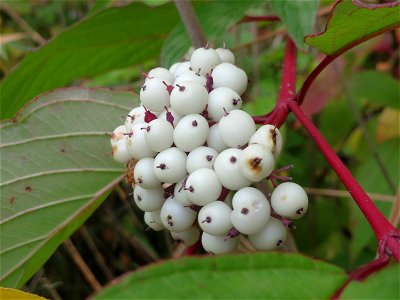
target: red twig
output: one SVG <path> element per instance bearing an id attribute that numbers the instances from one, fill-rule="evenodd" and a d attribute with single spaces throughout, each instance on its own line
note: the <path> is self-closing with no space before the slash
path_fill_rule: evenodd
<path id="1" fill-rule="evenodd" d="M 380 243 L 381 251 L 389 250 L 398 261 L 400 261 L 400 245 L 399 240 L 400 234 L 398 230 L 396 230 L 377 208 L 346 167 L 326 141 L 322 135 L 300 108 L 296 101 L 291 101 L 287 103 L 291 110 L 306 129 L 341 180 L 367 219 L 375 234 Z"/>
<path id="2" fill-rule="evenodd" d="M 280 18 L 277 16 L 245 16 L 238 22 L 241 23 L 254 22 L 267 21 L 271 21 L 273 22 L 280 21 Z"/>
<path id="3" fill-rule="evenodd" d="M 362 266 L 356 270 L 350 273 L 349 277 L 348 278 L 342 286 L 332 295 L 331 300 L 336 300 L 340 299 L 341 294 L 351 281 L 357 280 L 358 281 L 362 281 L 372 274 L 382 269 L 388 265 L 390 258 L 387 254 L 382 254 L 384 255 L 381 255 L 375 260 L 367 264 Z"/>

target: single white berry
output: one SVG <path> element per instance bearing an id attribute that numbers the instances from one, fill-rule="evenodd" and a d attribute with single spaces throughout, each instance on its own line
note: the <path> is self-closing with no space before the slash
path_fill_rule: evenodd
<path id="1" fill-rule="evenodd" d="M 201 146 L 192 150 L 188 155 L 186 163 L 186 167 L 189 174 L 198 169 L 205 168 L 213 169 L 213 167 L 215 160 L 218 155 L 218 152 L 214 149 L 210 147 Z"/>
<path id="2" fill-rule="evenodd" d="M 216 200 L 217 200 L 222 190 L 222 186 L 216 174 L 213 170 L 207 168 L 204 168 L 193 171 L 189 176 L 186 182 L 185 186 L 185 190 L 187 194 L 189 200 L 196 205 L 203 206 Z"/>
<path id="3" fill-rule="evenodd" d="M 215 67 L 212 73 L 213 81 L 213 88 L 224 87 L 228 87 L 236 91 L 240 95 L 242 95 L 246 89 L 248 80 L 246 73 L 241 69 L 232 64 L 228 63 L 222 63 Z"/>
<path id="4" fill-rule="evenodd" d="M 169 73 L 170 71 L 175 77 L 174 73 L 177 68 L 181 63 L 182 62 L 176 62 L 178 63 L 174 63 L 169 69 Z"/>
<path id="5" fill-rule="evenodd" d="M 191 71 L 190 61 L 187 61 L 179 63 L 179 64 L 175 69 L 173 73 L 175 76 L 176 77 L 180 76 L 183 73 L 187 71 Z"/>
<path id="6" fill-rule="evenodd" d="M 171 232 L 171 236 L 172 236 L 174 240 L 180 242 L 187 247 L 194 245 L 199 239 L 200 233 L 199 229 L 193 226 L 188 229 L 184 231 L 180 232 Z"/>
<path id="7" fill-rule="evenodd" d="M 260 181 L 270 175 L 274 167 L 275 161 L 274 157 L 267 147 L 259 144 L 253 144 L 248 146 L 243 150 L 242 154 L 239 159 L 239 163 L 241 167 L 242 174 L 247 178 L 254 182 Z"/>
<path id="8" fill-rule="evenodd" d="M 192 205 L 192 204 L 188 198 L 188 196 L 185 190 L 186 176 L 185 178 L 176 184 L 174 188 L 174 194 L 173 198 L 177 200 L 179 202 L 184 206 L 188 206 Z"/>
<path id="9" fill-rule="evenodd" d="M 276 126 L 267 124 L 269 125 L 264 125 L 259 128 L 252 136 L 249 141 L 249 144 L 260 144 L 266 146 L 272 153 L 276 158 L 280 153 L 282 148 L 282 136 L 279 130 Z"/>
<path id="10" fill-rule="evenodd" d="M 284 182 L 277 186 L 273 192 L 271 196 L 271 205 L 274 211 L 278 214 L 284 217 L 292 219 L 297 219 L 301 217 L 306 213 L 308 206 L 308 197 L 306 193 L 303 188 L 299 185 L 295 183 L 291 182 Z"/>
<path id="11" fill-rule="evenodd" d="M 185 72 L 184 72 L 177 77 L 173 83 L 173 86 L 180 85 L 184 82 L 187 81 L 193 81 L 198 83 L 204 86 L 206 85 L 206 81 L 207 81 L 206 77 L 200 74 L 193 71 L 187 71 Z"/>
<path id="12" fill-rule="evenodd" d="M 173 135 L 174 129 L 172 125 L 168 121 L 161 119 L 155 119 L 149 123 L 145 130 L 144 134 L 147 144 L 152 151 L 160 152 L 172 146 L 173 142 Z"/>
<path id="13" fill-rule="evenodd" d="M 174 183 L 181 181 L 187 174 L 186 169 L 186 161 L 187 157 L 186 153 L 179 149 L 175 147 L 171 147 L 159 153 L 155 158 L 153 167 L 153 171 L 155 175 L 161 182 Z"/>
<path id="14" fill-rule="evenodd" d="M 133 197 L 135 202 L 139 209 L 143 211 L 148 212 L 160 210 L 164 202 L 164 190 L 160 187 L 161 188 L 149 189 L 145 189 L 137 185 L 134 189 Z"/>
<path id="15" fill-rule="evenodd" d="M 284 243 L 287 239 L 287 228 L 283 225 L 281 221 L 273 217 L 271 217 L 265 228 L 259 232 L 248 236 L 250 243 L 258 250 L 273 250 L 277 249 L 282 248 Z"/>
<path id="16" fill-rule="evenodd" d="M 221 201 L 215 201 L 208 204 L 201 208 L 198 215 L 198 222 L 200 226 L 203 231 L 213 235 L 227 235 L 233 226 L 231 221 L 231 217 L 232 209 L 225 203 Z"/>
<path id="17" fill-rule="evenodd" d="M 144 118 L 145 116 L 145 112 L 146 112 L 143 106 L 139 106 L 131 110 L 127 116 L 125 123 L 126 132 L 130 132 L 131 131 L 133 126 L 138 123 L 143 123 L 145 122 Z"/>
<path id="18" fill-rule="evenodd" d="M 224 143 L 231 147 L 241 147 L 245 145 L 249 142 L 251 136 L 255 133 L 256 129 L 255 123 L 251 116 L 247 113 L 241 110 L 233 110 L 228 113 L 222 117 L 219 123 L 219 129 L 221 137 Z"/>
<path id="19" fill-rule="evenodd" d="M 239 236 L 233 238 L 225 239 L 225 235 L 218 236 L 212 235 L 205 232 L 203 232 L 201 240 L 203 248 L 208 252 L 214 254 L 219 254 L 228 253 L 232 252 L 236 250 L 239 244 Z"/>
<path id="20" fill-rule="evenodd" d="M 133 158 L 138 160 L 142 158 L 149 157 L 153 157 L 156 155 L 156 151 L 152 150 L 148 145 L 145 138 L 145 130 L 148 125 L 147 123 L 138 123 L 133 126 L 131 131 L 126 141 L 126 146 L 130 154 Z"/>
<path id="21" fill-rule="evenodd" d="M 149 71 L 149 73 L 148 73 L 145 81 L 147 81 L 152 78 L 159 78 L 167 82 L 174 82 L 175 78 L 175 76 L 168 70 L 164 68 L 160 67 L 157 67 Z"/>
<path id="22" fill-rule="evenodd" d="M 154 158 L 143 158 L 138 161 L 135 166 L 134 171 L 134 178 L 135 184 L 140 186 L 143 188 L 148 189 L 152 189 L 156 188 L 161 187 L 161 181 L 156 177 L 154 172 L 153 170 L 154 162 Z"/>
<path id="23" fill-rule="evenodd" d="M 208 121 L 202 116 L 198 114 L 191 114 L 182 118 L 175 128 L 173 136 L 173 139 L 176 146 L 183 151 L 188 152 L 202 145 L 206 142 L 209 131 Z"/>
<path id="24" fill-rule="evenodd" d="M 178 123 L 181 120 L 182 116 L 175 111 L 175 110 L 170 107 L 169 107 L 165 109 L 159 114 L 158 118 L 161 119 L 165 120 L 172 124 L 174 128 Z"/>
<path id="25" fill-rule="evenodd" d="M 236 192 L 232 200 L 233 210 L 231 216 L 231 220 L 234 227 L 240 232 L 244 234 L 254 234 L 262 230 L 267 224 L 270 218 L 270 213 L 271 211 L 269 202 L 263 193 L 258 189 L 251 187 L 245 187 Z"/>
<path id="26" fill-rule="evenodd" d="M 209 97 L 207 109 L 209 117 L 215 122 L 219 122 L 222 117 L 228 112 L 241 109 L 242 105 L 242 100 L 238 93 L 230 88 L 226 87 L 220 87 L 216 88 L 210 92 Z"/>
<path id="27" fill-rule="evenodd" d="M 170 106 L 170 95 L 167 87 L 171 85 L 171 83 L 162 79 L 154 77 L 147 80 L 143 85 L 140 91 L 140 99 L 143 106 L 152 111 L 161 112 L 164 108 Z"/>
<path id="28" fill-rule="evenodd" d="M 218 54 L 214 49 L 210 48 L 206 47 L 208 48 L 199 48 L 194 51 L 190 59 L 190 61 L 191 67 L 193 71 L 198 72 L 203 75 L 210 74 L 212 69 L 214 69 L 219 63 L 220 65 L 220 59 Z"/>
<path id="29" fill-rule="evenodd" d="M 223 186 L 231 190 L 238 190 L 251 184 L 251 181 L 242 174 L 241 169 L 239 163 L 239 159 L 243 150 L 234 148 L 230 148 L 221 152 L 216 159 L 214 165 L 214 169 L 219 179 Z"/>
<path id="30" fill-rule="evenodd" d="M 169 230 L 173 232 L 181 232 L 186 230 L 190 228 L 196 218 L 197 214 L 196 212 L 187 207 L 184 207 L 181 203 L 174 199 L 170 197 L 164 203 L 161 210 L 160 215 L 161 220 L 163 225 Z"/>
<path id="31" fill-rule="evenodd" d="M 165 228 L 162 223 L 160 217 L 160 210 L 156 211 L 150 212 L 145 212 L 144 215 L 144 220 L 147 225 L 152 229 L 156 231 L 160 231 L 164 229 L 166 229 Z"/>
<path id="32" fill-rule="evenodd" d="M 226 63 L 235 64 L 235 57 L 233 53 L 229 49 L 225 48 L 217 48 L 216 51 L 218 55 L 220 58 L 221 63 Z"/>
<path id="33" fill-rule="evenodd" d="M 185 81 L 175 86 L 170 97 L 170 103 L 172 108 L 181 115 L 198 114 L 202 113 L 205 109 L 207 104 L 208 98 L 208 94 L 207 90 L 204 85 L 194 81 Z"/>
<path id="34" fill-rule="evenodd" d="M 127 163 L 132 157 L 127 148 L 126 143 L 127 140 L 126 129 L 124 125 L 123 125 L 116 127 L 111 136 L 110 142 L 112 147 L 112 152 L 114 160 L 119 163 Z"/>
<path id="35" fill-rule="evenodd" d="M 225 144 L 222 140 L 219 129 L 219 125 L 220 124 L 216 123 L 209 128 L 209 133 L 207 139 L 207 145 L 212 148 L 219 152 L 219 153 L 229 148 L 229 146 Z"/>

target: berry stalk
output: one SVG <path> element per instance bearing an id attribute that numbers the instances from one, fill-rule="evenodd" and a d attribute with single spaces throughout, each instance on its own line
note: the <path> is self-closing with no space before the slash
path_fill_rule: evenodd
<path id="1" fill-rule="evenodd" d="M 299 106 L 297 102 L 293 101 L 289 101 L 287 104 L 296 117 L 308 132 L 339 177 L 367 219 L 374 232 L 379 242 L 380 253 L 388 251 L 400 262 L 400 246 L 399 239 L 400 235 L 399 231 L 395 229 L 379 210 L 358 183 L 347 168 L 339 158 L 316 127 L 304 113 Z"/>

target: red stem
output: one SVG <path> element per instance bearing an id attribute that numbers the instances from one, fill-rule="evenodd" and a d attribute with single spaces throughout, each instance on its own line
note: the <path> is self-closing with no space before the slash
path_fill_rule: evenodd
<path id="1" fill-rule="evenodd" d="M 275 22 L 276 21 L 280 21 L 280 18 L 277 16 L 245 16 L 238 22 L 241 23 L 254 22 L 267 21 L 271 21 Z"/>
<path id="2" fill-rule="evenodd" d="M 382 255 L 381 255 L 375 260 L 367 264 L 362 266 L 356 270 L 350 273 L 349 277 L 348 278 L 342 286 L 334 293 L 330 299 L 332 300 L 336 300 L 340 299 L 340 297 L 345 288 L 347 287 L 350 282 L 356 280 L 361 281 L 365 279 L 370 275 L 376 272 L 377 272 L 387 266 L 390 260 L 389 256 L 385 254 L 384 254 Z"/>
<path id="3" fill-rule="evenodd" d="M 184 256 L 194 256 L 199 248 L 201 243 L 199 239 L 196 243 L 191 246 L 189 246 L 186 250 L 184 254 Z"/>
<path id="4" fill-rule="evenodd" d="M 374 204 L 352 175 L 327 142 L 322 135 L 310 120 L 304 113 L 299 106 L 297 102 L 293 101 L 289 101 L 287 104 L 291 110 L 306 129 L 341 180 L 367 219 L 380 243 L 381 252 L 385 251 L 385 246 L 395 258 L 400 262 L 400 244 L 398 239 L 400 235 L 399 231 L 395 229 Z"/>

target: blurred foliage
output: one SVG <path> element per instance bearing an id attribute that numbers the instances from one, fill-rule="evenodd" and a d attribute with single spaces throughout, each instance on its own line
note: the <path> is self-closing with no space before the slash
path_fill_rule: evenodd
<path id="1" fill-rule="evenodd" d="M 390 187 L 382 173 L 382 167 L 398 190 L 399 182 L 399 102 L 399 61 L 397 53 L 400 39 L 398 30 L 376 38 L 350 51 L 337 60 L 331 70 L 326 70 L 311 88 L 307 111 L 334 149 L 360 182 L 367 192 L 393 196 L 397 192 Z M 296 221 L 296 229 L 293 233 L 300 252 L 332 263 L 349 270 L 372 259 L 376 256 L 376 243 L 371 230 L 351 198 L 341 196 L 329 197 L 322 193 L 310 193 L 310 209 L 303 219 Z M 170 239 L 161 232 L 146 231 L 140 212 L 136 210 L 129 196 L 130 208 L 123 200 L 131 191 L 131 187 L 121 183 L 119 193 L 115 190 L 85 224 L 99 252 L 104 258 L 113 278 L 151 262 L 143 259 L 127 236 L 132 236 L 148 247 L 148 252 L 160 258 L 168 258 L 176 247 L 170 243 Z M 235 14 L 233 19 L 226 21 L 230 26 L 216 36 L 212 36 L 210 42 L 225 42 L 236 54 L 237 62 L 249 75 L 250 83 L 245 95 L 245 110 L 255 115 L 265 114 L 273 108 L 279 89 L 280 71 L 284 48 L 283 35 L 286 31 L 280 24 L 267 22 L 236 24 L 241 14 Z M 28 23 L 30 27 L 48 42 L 72 25 L 109 8 L 132 4 L 126 0 L 94 1 L 75 1 L 29 0 L 23 1 L 3 0 L 9 7 Z M 306 187 L 343 191 L 344 187 L 299 123 L 291 115 L 283 129 L 285 145 L 284 150 L 277 163 L 278 167 L 290 164 L 296 166 L 288 173 L 298 183 Z M 69 253 L 62 246 L 23 289 L 54 299 L 54 292 L 64 299 L 86 298 L 93 291 L 72 261 Z M 40 46 L 22 27 L 18 21 L 5 11 L 1 9 L 0 18 L 2 40 L 0 44 L 0 75 L 3 79 L 15 69 L 27 53 Z M 153 54 L 142 61 L 105 70 L 89 76 L 73 78 L 69 85 L 89 87 L 110 87 L 116 90 L 138 89 L 142 81 L 141 73 L 159 64 L 160 55 Z M 96 260 L 83 234 L 78 230 L 71 238 L 86 262 L 102 285 L 110 281 Z M 314 49 L 299 52 L 298 63 L 298 87 L 323 56 Z M 320 1 L 320 14 L 312 32 L 322 32 L 328 17 L 327 8 L 333 1 Z M 179 41 L 187 41 L 187 37 L 177 18 L 170 26 L 182 29 L 174 29 L 175 39 Z M 249 14 L 258 15 L 271 14 L 271 7 L 261 4 L 251 8 Z M 393 203 L 377 200 L 376 202 L 385 214 L 389 215 Z M 218 5 L 214 3 L 196 2 L 196 10 L 207 11 L 207 5 Z M 377 153 L 383 163 L 380 169 L 373 153 Z M 364 130 L 373 144 L 366 143 Z M 170 47 L 167 43 L 171 36 L 163 45 L 164 51 Z M 153 5 L 160 4 L 149 0 L 143 2 Z M 207 26 L 213 27 L 212 19 Z"/>

